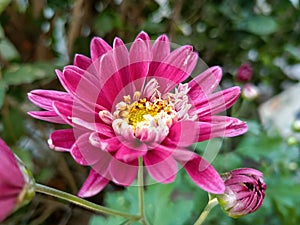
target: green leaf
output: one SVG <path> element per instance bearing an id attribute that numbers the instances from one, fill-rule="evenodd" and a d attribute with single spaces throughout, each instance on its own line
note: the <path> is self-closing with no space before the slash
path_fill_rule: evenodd
<path id="1" fill-rule="evenodd" d="M 278 155 L 278 150 L 282 147 L 283 141 L 282 143 L 282 139 L 280 136 L 270 137 L 267 134 L 263 133 L 260 135 L 256 135 L 250 134 L 245 136 L 245 138 L 241 141 L 236 150 L 236 152 L 237 152 L 243 156 L 248 157 L 256 161 L 259 161 L 260 159 L 266 157 L 264 158 L 272 157 L 273 153 Z"/>
<path id="2" fill-rule="evenodd" d="M 107 218 L 99 216 L 93 216 L 89 222 L 89 225 L 120 225 L 126 224 L 127 220 L 123 219 L 125 218 L 115 217 L 107 217 Z"/>
<path id="3" fill-rule="evenodd" d="M 11 1 L 12 0 L 0 0 L 0 14 L 4 11 Z"/>
<path id="4" fill-rule="evenodd" d="M 254 16 L 247 19 L 238 24 L 238 28 L 242 30 L 245 30 L 249 32 L 260 36 L 269 35 L 277 31 L 278 27 L 278 25 L 277 23 L 272 17 L 259 15 L 260 16 Z"/>
<path id="5" fill-rule="evenodd" d="M 154 225 L 158 224 L 171 225 L 181 225 L 191 217 L 193 206 L 194 204 L 192 200 L 186 199 L 184 197 L 180 197 L 180 193 L 173 192 L 174 188 L 174 183 L 170 184 L 162 185 L 160 184 L 149 186 L 145 194 L 145 205 L 146 215 L 149 223 Z"/>
<path id="6" fill-rule="evenodd" d="M 37 80 L 51 78 L 51 79 L 55 77 L 54 72 L 55 68 L 57 68 L 57 66 L 49 63 L 36 63 L 34 64 L 13 65 L 7 70 L 3 72 L 3 75 L 5 83 L 9 85 L 17 85 L 31 83 Z"/>

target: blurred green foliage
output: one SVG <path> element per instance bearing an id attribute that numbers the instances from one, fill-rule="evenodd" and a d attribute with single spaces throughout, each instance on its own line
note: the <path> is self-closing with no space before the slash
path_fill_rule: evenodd
<path id="1" fill-rule="evenodd" d="M 31 119 L 26 112 L 36 108 L 27 100 L 27 92 L 34 89 L 62 89 L 55 76 L 54 69 L 71 63 L 75 53 L 89 54 L 89 44 L 92 37 L 97 35 L 112 43 L 114 37 L 119 35 L 125 42 L 131 42 L 141 30 L 148 32 L 152 39 L 165 32 L 174 44 L 191 44 L 208 66 L 219 65 L 223 67 L 224 75 L 221 86 L 226 87 L 236 85 L 235 78 L 237 68 L 244 62 L 251 62 L 254 73 L 252 81 L 260 90 L 260 97 L 254 101 L 243 99 L 227 113 L 249 121 L 249 132 L 244 136 L 223 140 L 220 151 L 213 163 L 220 173 L 239 167 L 253 167 L 263 171 L 267 185 L 266 198 L 261 209 L 250 215 L 237 219 L 228 218 L 217 206 L 209 216 L 206 224 L 232 225 L 239 224 L 299 225 L 300 217 L 300 195 L 299 143 L 289 146 L 284 138 L 277 135 L 270 136 L 260 123 L 257 111 L 259 104 L 277 94 L 300 79 L 299 75 L 290 73 L 287 69 L 300 64 L 300 14 L 299 1 L 273 0 L 240 1 L 236 0 L 209 0 L 205 1 L 189 0 L 132 1 L 126 0 L 91 0 L 87 1 L 75 0 L 62 1 L 56 0 L 41 1 L 37 0 L 24 1 L 16 0 L 5 0 L 0 2 L 0 135 L 26 163 L 32 170 L 38 181 L 75 194 L 87 175 L 87 170 L 74 163 L 69 155 L 57 154 L 49 150 L 46 141 L 51 130 L 63 127 Z M 150 222 L 155 225 L 193 224 L 207 202 L 207 195 L 190 181 L 181 171 L 175 182 L 167 185 L 155 185 L 147 187 L 145 198 L 147 216 Z M 44 225 L 51 224 L 91 224 L 126 224 L 125 219 L 95 216 L 88 212 L 38 195 L 28 207 L 17 212 L 3 224 Z M 137 199 L 135 186 L 124 190 L 111 184 L 101 194 L 89 200 L 118 209 L 137 213 Z M 206 142 L 195 146 L 198 153 L 204 153 Z"/>

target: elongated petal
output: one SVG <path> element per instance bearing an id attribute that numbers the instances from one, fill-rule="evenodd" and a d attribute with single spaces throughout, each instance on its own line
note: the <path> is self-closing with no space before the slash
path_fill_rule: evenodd
<path id="1" fill-rule="evenodd" d="M 28 93 L 28 97 L 30 101 L 31 101 L 36 105 L 43 109 L 49 110 L 50 111 L 52 110 L 53 111 L 52 105 L 54 101 L 59 101 L 68 104 L 72 104 L 72 98 L 68 93 L 59 91 L 45 90 L 35 90 Z"/>
<path id="2" fill-rule="evenodd" d="M 193 121 L 186 120 L 184 121 L 180 121 L 175 124 L 170 128 L 168 136 L 165 139 L 163 143 L 167 146 L 186 147 L 191 145 L 197 141 L 198 139 L 199 134 L 199 130 L 198 123 Z"/>
<path id="3" fill-rule="evenodd" d="M 169 183 L 174 181 L 177 173 L 178 171 L 177 163 L 170 152 L 165 152 L 162 148 L 158 147 L 156 149 L 150 150 L 144 158 L 144 162 L 147 169 L 147 170 L 153 179 L 161 183 Z"/>
<path id="4" fill-rule="evenodd" d="M 88 177 L 81 188 L 78 194 L 79 197 L 85 198 L 93 196 L 97 194 L 103 190 L 109 182 L 109 180 L 104 177 L 93 170 L 91 170 Z"/>
<path id="5" fill-rule="evenodd" d="M 220 91 L 209 96 L 205 98 L 199 99 L 199 101 L 198 102 L 194 101 L 194 107 L 196 108 L 196 112 L 199 116 L 199 118 L 207 116 L 210 116 L 224 111 L 229 108 L 236 102 L 239 97 L 240 93 L 240 88 L 238 87 L 233 87 L 227 89 L 223 91 Z"/>
<path id="6" fill-rule="evenodd" d="M 97 61 L 102 55 L 106 53 L 112 49 L 110 45 L 105 41 L 102 38 L 98 37 L 94 37 L 91 42 L 90 48 L 92 61 Z"/>
<path id="7" fill-rule="evenodd" d="M 131 162 L 135 160 L 139 157 L 144 156 L 147 152 L 147 146 L 144 144 L 143 143 L 137 146 L 132 146 L 132 144 L 128 143 L 123 143 L 123 144 L 114 156 L 116 159 L 125 162 Z"/>
<path id="8" fill-rule="evenodd" d="M 133 182 L 137 175 L 138 167 L 136 164 L 137 160 L 136 160 L 134 164 L 130 164 L 122 162 L 116 159 L 112 159 L 109 168 L 112 181 L 119 185 L 128 186 Z"/>
<path id="9" fill-rule="evenodd" d="M 225 190 L 225 186 L 223 181 L 222 179 L 216 170 L 204 159 L 198 155 L 192 152 L 185 150 L 178 150 L 173 153 L 173 154 L 176 158 L 182 165 L 196 185 L 197 185 L 204 190 L 211 193 L 218 194 L 223 194 Z"/>
<path id="10" fill-rule="evenodd" d="M 134 83 L 136 90 L 141 90 L 144 83 L 146 77 L 148 73 L 151 56 L 151 52 L 148 41 L 149 41 L 149 37 L 143 37 L 147 40 L 143 40 L 141 37 L 137 37 L 135 41 L 133 43 L 130 49 L 129 55 L 130 61 L 130 71 L 131 79 Z"/>
<path id="11" fill-rule="evenodd" d="M 52 111 L 31 111 L 27 113 L 29 115 L 37 119 L 38 119 L 49 122 L 53 123 L 66 124 L 65 120 L 60 117 L 56 112 Z"/>
<path id="12" fill-rule="evenodd" d="M 213 66 L 215 67 L 211 67 L 203 72 L 188 83 L 188 86 L 190 89 L 188 93 L 189 98 L 193 101 L 197 101 L 197 99 L 201 99 L 212 93 L 217 87 L 221 79 L 222 75 L 222 69 L 217 66 Z"/>
<path id="13" fill-rule="evenodd" d="M 160 91 L 163 93 L 169 92 L 171 90 L 178 84 L 186 79 L 190 74 L 193 70 L 197 62 L 198 58 L 197 54 L 192 51 L 192 47 L 188 46 L 184 46 L 180 48 L 173 51 L 157 68 L 153 74 L 149 74 L 149 76 L 152 76 L 159 80 L 160 87 Z"/>
<path id="14" fill-rule="evenodd" d="M 75 142 L 75 135 L 73 129 L 65 129 L 63 130 L 57 130 L 51 133 L 49 138 L 48 143 L 50 147 L 51 148 L 57 151 L 70 151 L 70 150 Z"/>
<path id="15" fill-rule="evenodd" d="M 197 122 L 199 126 L 199 137 L 198 141 L 202 141 L 218 137 L 232 137 L 240 135 L 245 133 L 248 129 L 248 127 L 246 123 L 238 119 L 230 117 L 222 116 L 213 116 L 210 121 Z"/>
<path id="16" fill-rule="evenodd" d="M 85 165 L 93 165 L 98 162 L 103 155 L 107 155 L 103 151 L 98 148 L 94 147 L 89 141 L 90 133 L 86 133 L 77 138 L 75 144 L 72 146 L 71 153 L 74 159 L 78 164 Z"/>
<path id="17" fill-rule="evenodd" d="M 88 69 L 92 63 L 92 60 L 89 58 L 81 54 L 76 54 L 74 60 L 74 65 L 84 70 L 88 70 Z"/>

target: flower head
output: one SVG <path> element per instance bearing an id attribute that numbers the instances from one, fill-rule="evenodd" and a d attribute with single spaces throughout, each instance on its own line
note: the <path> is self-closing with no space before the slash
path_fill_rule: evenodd
<path id="1" fill-rule="evenodd" d="M 249 83 L 246 83 L 248 84 L 245 84 L 242 90 L 242 96 L 246 99 L 250 101 L 254 100 L 258 98 L 260 93 L 258 92 L 260 92 L 258 88 L 258 87 L 253 84 Z"/>
<path id="2" fill-rule="evenodd" d="M 263 174 L 259 171 L 249 168 L 240 168 L 242 169 L 237 169 L 230 172 L 226 173 L 223 177 L 225 184 L 226 189 L 224 195 L 218 195 L 218 198 L 220 205 L 227 214 L 232 217 L 236 218 L 253 212 L 257 210 L 262 204 L 265 195 L 266 185 L 263 179 Z"/>
<path id="3" fill-rule="evenodd" d="M 68 151 L 79 164 L 91 166 L 91 173 L 78 194 L 82 197 L 90 196 L 99 192 L 111 181 L 117 184 L 125 186 L 130 185 L 137 176 L 138 157 L 142 157 L 146 170 L 155 181 L 162 183 L 172 182 L 175 178 L 180 163 L 198 186 L 209 192 L 216 193 L 223 193 L 225 188 L 221 177 L 209 163 L 198 155 L 187 149 L 193 143 L 217 137 L 229 137 L 239 135 L 247 131 L 247 124 L 235 118 L 215 115 L 232 106 L 239 96 L 240 92 L 239 86 L 214 93 L 223 74 L 219 67 L 212 67 L 202 73 L 188 83 L 181 83 L 189 77 L 197 62 L 197 55 L 190 46 L 183 46 L 170 52 L 170 43 L 166 35 L 160 35 L 152 45 L 149 37 L 145 32 L 141 32 L 128 49 L 121 39 L 116 38 L 112 47 L 99 37 L 94 38 L 91 43 L 91 58 L 79 54 L 75 56 L 74 65 L 67 66 L 61 71 L 56 71 L 58 77 L 66 92 L 46 90 L 35 90 L 29 93 L 29 98 L 34 104 L 46 110 L 30 112 L 31 116 L 46 121 L 70 125 L 73 129 L 57 130 L 50 135 L 49 144 L 52 149 L 59 151 Z"/>
<path id="4" fill-rule="evenodd" d="M 236 79 L 239 81 L 244 83 L 250 81 L 252 77 L 253 73 L 253 71 L 252 67 L 250 63 L 243 63 L 238 69 Z"/>
<path id="5" fill-rule="evenodd" d="M 0 156 L 1 160 L 0 167 L 0 213 L 0 223 L 11 213 L 22 205 L 30 201 L 34 195 L 34 190 L 33 179 L 23 165 L 14 155 L 10 150 L 3 140 L 0 137 Z"/>

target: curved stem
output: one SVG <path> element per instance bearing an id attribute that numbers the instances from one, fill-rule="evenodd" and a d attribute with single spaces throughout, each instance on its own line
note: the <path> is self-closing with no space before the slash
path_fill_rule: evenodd
<path id="1" fill-rule="evenodd" d="M 145 216 L 144 205 L 144 185 L 143 168 L 143 159 L 141 156 L 138 161 L 139 161 L 138 176 L 138 184 L 139 202 L 139 213 L 141 220 L 142 224 L 144 225 L 148 225 L 148 223 Z"/>
<path id="2" fill-rule="evenodd" d="M 218 203 L 218 202 L 217 198 L 213 198 L 212 200 L 211 198 L 203 211 L 200 215 L 196 222 L 195 221 L 194 225 L 201 225 L 203 223 L 210 212 Z"/>
<path id="3" fill-rule="evenodd" d="M 98 213 L 102 213 L 110 215 L 118 216 L 130 219 L 131 220 L 136 221 L 140 219 L 141 217 L 139 216 L 126 213 L 115 210 L 95 204 L 86 200 L 73 195 L 53 188 L 40 184 L 35 184 L 36 192 L 42 193 L 51 196 L 64 200 L 79 206 Z"/>

